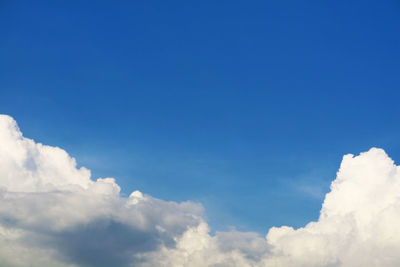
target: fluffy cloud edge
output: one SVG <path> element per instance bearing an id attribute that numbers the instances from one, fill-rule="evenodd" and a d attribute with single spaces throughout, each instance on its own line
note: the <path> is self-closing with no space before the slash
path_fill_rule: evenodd
<path id="1" fill-rule="evenodd" d="M 14 119 L 6 115 L 0 115 L 0 265 L 13 266 L 213 266 L 355 266 L 400 266 L 400 230 L 395 226 L 400 224 L 400 170 L 382 149 L 374 148 L 357 156 L 349 154 L 344 156 L 336 178 L 331 185 L 331 190 L 325 197 L 318 220 L 298 229 L 286 226 L 270 228 L 265 238 L 255 233 L 234 231 L 209 234 L 209 227 L 204 218 L 202 205 L 188 201 L 180 203 L 163 201 L 135 190 L 128 198 L 120 197 L 120 188 L 113 178 L 100 178 L 92 181 L 90 171 L 83 167 L 77 168 L 76 161 L 62 149 L 37 143 L 23 136 Z"/>

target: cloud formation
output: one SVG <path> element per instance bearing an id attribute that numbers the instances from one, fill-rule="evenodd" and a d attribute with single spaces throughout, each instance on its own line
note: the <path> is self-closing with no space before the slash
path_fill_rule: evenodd
<path id="1" fill-rule="evenodd" d="M 335 266 L 400 266 L 400 170 L 383 150 L 374 148 L 357 156 L 345 154 L 336 178 L 331 184 L 331 192 L 326 195 L 318 221 L 307 224 L 304 228 L 294 229 L 287 226 L 271 228 L 265 238 L 255 233 L 234 231 L 209 234 L 209 227 L 204 219 L 202 205 L 190 202 L 177 203 L 160 200 L 135 190 L 128 198 L 120 197 L 120 188 L 113 178 L 91 179 L 90 171 L 83 167 L 77 168 L 75 160 L 60 148 L 42 145 L 24 137 L 11 117 L 0 114 L 0 266 L 208 266 L 272 266 L 277 267 L 302 266 L 306 267 Z"/>

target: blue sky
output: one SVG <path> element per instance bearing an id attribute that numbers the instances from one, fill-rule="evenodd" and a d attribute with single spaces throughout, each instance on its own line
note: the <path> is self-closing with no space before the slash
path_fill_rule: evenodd
<path id="1" fill-rule="evenodd" d="M 95 177 L 115 176 L 125 195 L 136 189 L 159 198 L 176 201 L 189 200 L 202 202 L 213 230 L 226 229 L 230 226 L 265 233 L 270 226 L 288 224 L 298 227 L 311 220 L 317 219 L 323 197 L 335 175 L 343 155 L 349 153 L 357 154 L 374 146 L 384 148 L 395 161 L 400 158 L 399 126 L 400 42 L 400 4 L 395 1 L 116 1 L 1 1 L 0 6 L 0 113 L 14 116 L 25 136 L 40 142 L 65 148 L 81 164 L 91 169 Z"/>

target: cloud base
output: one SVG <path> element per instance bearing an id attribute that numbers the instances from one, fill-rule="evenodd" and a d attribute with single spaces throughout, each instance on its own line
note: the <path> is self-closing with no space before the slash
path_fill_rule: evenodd
<path id="1" fill-rule="evenodd" d="M 76 161 L 60 148 L 43 145 L 23 136 L 14 119 L 6 115 L 0 115 L 0 266 L 7 266 L 242 266 L 308 266 L 400 266 L 400 170 L 382 149 L 373 148 L 357 156 L 345 154 L 336 178 L 331 185 L 331 190 L 325 197 L 318 220 L 298 229 L 286 226 L 270 228 L 266 236 L 262 237 L 255 233 L 234 231 L 209 234 L 209 227 L 204 218 L 203 206 L 189 201 L 180 203 L 163 201 L 135 190 L 128 198 L 120 196 L 120 188 L 113 178 L 99 178 L 93 181 L 90 171 L 83 167 L 77 168 Z"/>

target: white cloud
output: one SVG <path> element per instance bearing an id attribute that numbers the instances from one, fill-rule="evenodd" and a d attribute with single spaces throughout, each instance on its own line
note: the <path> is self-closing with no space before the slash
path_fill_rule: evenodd
<path id="1" fill-rule="evenodd" d="M 77 168 L 75 160 L 62 149 L 43 145 L 23 137 L 14 120 L 10 116 L 0 115 L 0 266 L 274 266 L 278 267 L 295 266 L 400 266 L 400 170 L 383 150 L 374 148 L 358 156 L 348 155 L 344 156 L 340 169 L 323 203 L 319 220 L 296 230 L 290 227 L 271 228 L 265 238 L 256 234 L 235 231 L 219 232 L 212 236 L 204 219 L 202 205 L 190 202 L 177 203 L 162 201 L 135 190 L 127 199 L 120 196 L 120 189 L 113 178 L 100 178 L 95 181 L 91 180 L 90 171 L 84 168 Z"/>

